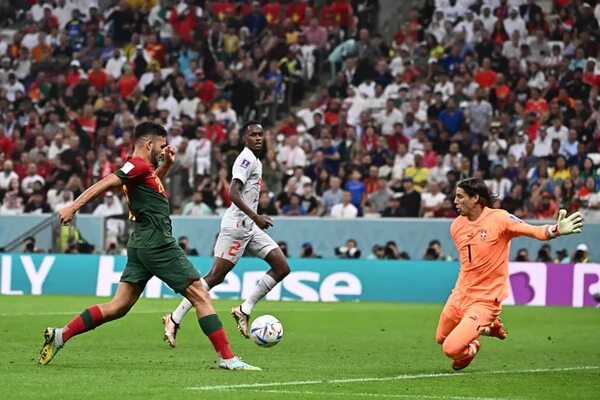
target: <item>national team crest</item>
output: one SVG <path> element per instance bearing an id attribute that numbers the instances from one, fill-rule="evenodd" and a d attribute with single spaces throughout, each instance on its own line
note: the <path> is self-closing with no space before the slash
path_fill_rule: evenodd
<path id="1" fill-rule="evenodd" d="M 481 239 L 484 240 L 485 240 L 485 239 L 487 236 L 487 231 L 484 230 L 479 233 L 481 234 L 479 234 Z"/>

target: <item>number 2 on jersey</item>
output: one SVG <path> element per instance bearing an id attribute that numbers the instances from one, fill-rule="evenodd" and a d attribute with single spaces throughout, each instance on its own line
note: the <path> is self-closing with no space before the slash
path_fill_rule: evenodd
<path id="1" fill-rule="evenodd" d="M 241 243 L 238 241 L 233 241 L 233 243 L 229 248 L 228 255 L 235 257 L 241 246 Z"/>

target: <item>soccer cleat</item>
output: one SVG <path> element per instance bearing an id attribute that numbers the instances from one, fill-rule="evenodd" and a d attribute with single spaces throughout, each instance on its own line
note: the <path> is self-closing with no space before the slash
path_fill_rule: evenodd
<path id="1" fill-rule="evenodd" d="M 451 367 L 455 370 L 461 370 L 465 368 L 470 365 L 473 360 L 478 352 L 480 348 L 480 343 L 478 340 L 474 340 L 469 344 L 470 348 L 470 354 L 458 360 L 454 360 Z"/>
<path id="2" fill-rule="evenodd" d="M 241 309 L 241 306 L 238 306 L 231 309 L 231 313 L 236 321 L 237 325 L 239 331 L 244 337 L 249 338 L 249 315 L 245 314 Z"/>
<path id="3" fill-rule="evenodd" d="M 171 348 L 176 348 L 176 338 L 177 332 L 180 328 L 180 324 L 175 323 L 172 318 L 172 314 L 170 313 L 162 316 L 162 321 L 165 328 L 164 341 L 168 342 Z"/>
<path id="4" fill-rule="evenodd" d="M 40 351 L 40 355 L 38 363 L 41 366 L 47 365 L 64 345 L 57 344 L 56 335 L 58 328 L 53 328 L 49 327 L 44 330 L 44 343 Z"/>
<path id="5" fill-rule="evenodd" d="M 257 371 L 261 371 L 261 368 L 250 365 L 244 362 L 238 357 L 234 357 L 230 359 L 219 359 L 219 368 L 229 370 L 238 370 Z"/>
<path id="6" fill-rule="evenodd" d="M 496 320 L 487 328 L 486 329 L 485 334 L 491 337 L 495 337 L 501 340 L 503 340 L 507 338 L 508 332 L 504 329 L 504 325 L 502 324 L 500 320 Z"/>

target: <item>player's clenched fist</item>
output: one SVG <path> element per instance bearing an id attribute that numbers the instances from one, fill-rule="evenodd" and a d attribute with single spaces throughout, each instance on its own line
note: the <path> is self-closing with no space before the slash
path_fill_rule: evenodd
<path id="1" fill-rule="evenodd" d="M 59 218 L 62 225 L 67 225 L 71 224 L 72 221 L 77 210 L 71 205 L 70 205 L 61 209 L 58 213 Z"/>
<path id="2" fill-rule="evenodd" d="M 176 147 L 171 145 L 168 145 L 163 149 L 162 154 L 164 161 L 167 165 L 172 165 L 175 160 L 175 155 L 177 151 Z"/>

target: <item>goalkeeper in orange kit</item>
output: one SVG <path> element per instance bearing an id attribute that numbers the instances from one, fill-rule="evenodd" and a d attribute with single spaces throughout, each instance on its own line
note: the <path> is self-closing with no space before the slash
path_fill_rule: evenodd
<path id="1" fill-rule="evenodd" d="M 520 236 L 526 236 L 540 240 L 548 240 L 564 235 L 581 232 L 583 218 L 578 211 L 566 218 L 566 210 L 560 210 L 557 223 L 553 225 L 534 226 L 526 223 L 504 210 L 489 208 L 495 199 L 481 179 L 469 178 L 458 183 L 454 202 L 457 208 L 459 215 L 451 225 L 450 232 L 459 254 L 460 270 L 456 284 L 441 313 L 436 333 L 436 342 L 441 344 L 445 355 L 453 360 L 452 366 L 453 370 L 461 370 L 471 363 L 481 346 L 478 338 L 483 335 L 505 339 L 507 334 L 498 318 L 501 311 L 501 303 L 508 295 L 508 263 L 511 239 Z"/>

